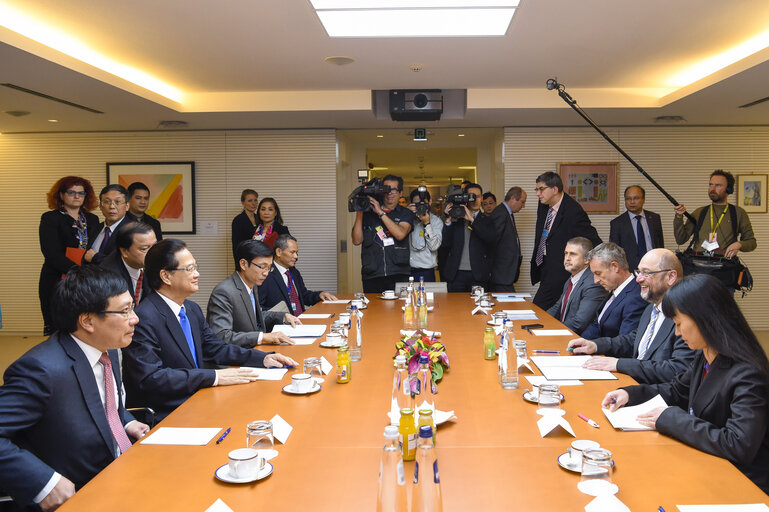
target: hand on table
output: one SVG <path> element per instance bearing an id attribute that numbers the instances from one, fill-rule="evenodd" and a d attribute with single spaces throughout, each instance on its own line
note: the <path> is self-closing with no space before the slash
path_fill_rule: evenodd
<path id="1" fill-rule="evenodd" d="M 589 340 L 582 338 L 577 338 L 571 340 L 568 344 L 568 348 L 573 348 L 573 354 L 575 355 L 594 354 L 597 349 L 597 345 L 593 342 Z"/>
<path id="2" fill-rule="evenodd" d="M 601 370 L 608 371 L 612 372 L 617 371 L 617 358 L 611 357 L 592 357 L 583 364 L 583 368 L 593 370 Z"/>
<path id="3" fill-rule="evenodd" d="M 622 389 L 620 389 L 613 391 L 609 392 L 604 398 L 602 404 L 601 403 L 602 408 L 606 408 L 611 411 L 615 411 L 621 407 L 627 404 L 629 397 L 628 392 Z"/>
<path id="4" fill-rule="evenodd" d="M 257 376 L 251 369 L 233 368 L 229 368 L 225 369 L 215 370 L 218 378 L 217 381 L 217 386 L 224 386 L 242 384 L 248 383 L 257 380 Z"/>
<path id="5" fill-rule="evenodd" d="M 138 440 L 148 433 L 150 429 L 148 425 L 135 420 L 129 423 L 126 427 L 126 432 L 130 439 Z"/>
<path id="6" fill-rule="evenodd" d="M 296 343 L 288 336 L 284 333 L 280 332 L 276 332 L 272 333 L 264 333 L 262 337 L 261 344 L 287 344 L 292 345 Z"/>
<path id="7" fill-rule="evenodd" d="M 302 324 L 301 320 L 296 316 L 293 315 L 289 313 L 285 313 L 284 320 L 293 327 L 295 327 Z"/>
<path id="8" fill-rule="evenodd" d="M 291 358 L 287 356 L 277 353 L 269 354 L 264 358 L 263 365 L 267 368 L 282 367 L 286 366 L 291 367 L 295 367 L 299 364 Z"/>
<path id="9" fill-rule="evenodd" d="M 636 421 L 645 426 L 657 429 L 656 428 L 656 422 L 660 415 L 667 407 L 659 407 L 638 416 L 637 415 Z"/>
<path id="10" fill-rule="evenodd" d="M 319 296 L 321 300 L 326 301 L 335 301 L 339 300 L 336 296 L 328 292 L 321 292 Z"/>

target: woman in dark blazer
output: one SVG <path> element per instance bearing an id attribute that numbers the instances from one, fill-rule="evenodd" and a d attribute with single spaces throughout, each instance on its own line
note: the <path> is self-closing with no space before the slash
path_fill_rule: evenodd
<path id="1" fill-rule="evenodd" d="M 97 216 L 89 212 L 98 206 L 98 200 L 89 181 L 78 176 L 69 176 L 59 179 L 48 192 L 47 199 L 50 210 L 42 215 L 39 227 L 40 246 L 44 257 L 44 262 L 39 279 L 39 296 L 44 323 L 44 335 L 52 334 L 52 326 L 50 310 L 50 301 L 56 285 L 71 267 L 82 264 L 82 257 L 88 245 L 89 239 L 97 236 L 99 232 L 99 220 Z"/>
<path id="2" fill-rule="evenodd" d="M 259 202 L 258 213 L 258 224 L 252 238 L 265 243 L 271 248 L 273 248 L 274 243 L 278 236 L 285 234 L 290 234 L 288 228 L 283 225 L 283 222 L 277 202 L 272 197 L 266 197 Z"/>
<path id="3" fill-rule="evenodd" d="M 241 194 L 241 202 L 243 206 L 243 211 L 235 217 L 232 222 L 231 235 L 232 246 L 234 255 L 236 247 L 243 241 L 252 238 L 255 232 L 258 221 L 256 214 L 258 207 L 258 193 L 252 189 L 244 189 Z"/>
<path id="4" fill-rule="evenodd" d="M 669 289 L 662 302 L 662 313 L 675 322 L 676 332 L 691 349 L 698 351 L 690 367 L 671 382 L 663 384 L 629 386 L 607 394 L 602 405 L 611 409 L 641 403 L 659 394 L 668 405 L 639 416 L 636 421 L 703 451 L 727 459 L 769 495 L 769 361 L 731 294 L 717 278 L 703 274 L 696 274 L 685 278 Z"/>

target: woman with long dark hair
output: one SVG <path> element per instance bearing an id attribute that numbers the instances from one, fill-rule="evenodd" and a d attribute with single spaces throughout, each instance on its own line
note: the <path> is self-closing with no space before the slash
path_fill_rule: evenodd
<path id="1" fill-rule="evenodd" d="M 258 211 L 258 222 L 254 234 L 252 238 L 265 243 L 272 248 L 277 237 L 284 234 L 290 234 L 288 228 L 283 225 L 283 220 L 277 203 L 272 197 L 265 197 L 259 202 Z"/>
<path id="2" fill-rule="evenodd" d="M 44 334 L 51 334 L 52 326 L 50 311 L 50 301 L 56 285 L 71 267 L 82 264 L 82 258 L 88 245 L 89 239 L 97 236 L 99 232 L 99 217 L 89 212 L 98 206 L 98 199 L 89 180 L 75 176 L 67 176 L 58 180 L 47 193 L 47 200 L 50 210 L 42 215 L 39 227 L 40 246 L 44 257 L 44 262 L 39 279 L 39 296 L 44 323 Z"/>
<path id="3" fill-rule="evenodd" d="M 614 410 L 623 406 L 641 403 L 660 394 L 668 406 L 655 409 L 638 417 L 638 422 L 703 451 L 729 460 L 765 492 L 769 495 L 769 362 L 761 346 L 731 294 L 719 280 L 709 275 L 697 274 L 685 278 L 670 288 L 662 300 L 662 310 L 665 316 L 674 320 L 676 332 L 692 350 L 698 351 L 690 367 L 670 383 L 631 386 L 608 393 L 601 406 Z"/>

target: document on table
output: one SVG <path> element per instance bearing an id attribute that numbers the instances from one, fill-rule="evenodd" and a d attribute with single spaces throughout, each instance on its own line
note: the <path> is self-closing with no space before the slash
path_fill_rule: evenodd
<path id="1" fill-rule="evenodd" d="M 321 303 L 326 304 L 347 304 L 351 301 L 349 300 L 337 300 L 325 301 L 325 300 Z"/>
<path id="2" fill-rule="evenodd" d="M 573 333 L 567 329 L 536 329 L 531 332 L 536 336 L 573 336 Z"/>
<path id="3" fill-rule="evenodd" d="M 583 385 L 582 381 L 576 380 L 556 380 L 552 381 L 547 379 L 543 376 L 525 376 L 532 386 L 537 387 L 543 384 L 555 384 L 561 386 L 568 386 Z"/>
<path id="4" fill-rule="evenodd" d="M 297 318 L 304 319 L 327 319 L 332 317 L 334 313 L 322 314 L 317 314 L 303 313 Z"/>
<path id="5" fill-rule="evenodd" d="M 527 309 L 525 310 L 503 310 L 503 312 L 507 314 L 508 318 L 512 320 L 535 320 L 538 318 L 534 310 Z"/>
<path id="6" fill-rule="evenodd" d="M 506 297 L 519 298 L 531 298 L 532 296 L 531 294 L 527 293 L 518 293 L 512 292 L 508 293 L 504 292 L 496 292 L 491 294 L 493 297 L 498 298 Z"/>
<path id="7" fill-rule="evenodd" d="M 281 332 L 292 338 L 309 337 L 317 338 L 325 333 L 327 326 L 320 324 L 304 324 L 293 327 L 285 324 L 274 325 L 272 331 L 273 333 L 277 332 Z"/>
<path id="8" fill-rule="evenodd" d="M 214 428 L 191 428 L 169 427 L 160 427 L 153 433 L 141 441 L 141 444 L 156 445 L 175 445 L 202 446 L 208 444 L 222 429 L 218 427 Z"/>
<path id="9" fill-rule="evenodd" d="M 252 371 L 257 374 L 257 380 L 274 381 L 280 381 L 284 377 L 288 370 L 284 368 L 268 368 L 246 367 L 240 367 L 243 369 L 248 369 Z"/>
<path id="10" fill-rule="evenodd" d="M 765 504 L 759 503 L 757 504 L 742 504 L 720 505 L 676 505 L 680 512 L 765 512 L 769 511 L 769 507 Z"/>
<path id="11" fill-rule="evenodd" d="M 295 345 L 310 345 L 314 343 L 318 338 L 296 337 L 291 337 L 291 338 Z"/>
<path id="12" fill-rule="evenodd" d="M 627 407 L 622 407 L 613 412 L 606 409 L 602 409 L 604 414 L 614 428 L 624 431 L 635 431 L 654 430 L 654 428 L 645 426 L 636 421 L 636 417 L 647 412 L 659 407 L 668 407 L 663 398 L 658 394 L 653 398 L 639 405 Z"/>
<path id="13" fill-rule="evenodd" d="M 537 366 L 545 378 L 549 380 L 615 380 L 618 378 L 609 371 L 597 370 L 590 370 L 581 367 L 591 356 L 532 356 L 531 359 Z"/>
<path id="14" fill-rule="evenodd" d="M 525 302 L 525 299 L 521 297 L 514 297 L 502 296 L 500 297 L 496 297 L 496 300 L 501 303 L 523 302 Z"/>

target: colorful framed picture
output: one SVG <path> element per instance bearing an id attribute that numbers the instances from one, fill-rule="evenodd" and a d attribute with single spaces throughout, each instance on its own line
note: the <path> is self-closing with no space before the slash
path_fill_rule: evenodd
<path id="1" fill-rule="evenodd" d="M 743 174 L 737 176 L 737 185 L 736 190 L 737 194 L 737 206 L 741 207 L 748 213 L 767 213 L 767 186 L 769 175 L 765 174 Z"/>
<path id="2" fill-rule="evenodd" d="M 146 213 L 159 220 L 164 234 L 195 234 L 196 230 L 194 166 L 194 162 L 138 162 L 134 163 L 106 163 L 108 184 L 119 184 L 127 188 L 130 184 L 138 181 L 144 183 L 150 189 L 150 203 Z"/>
<path id="3" fill-rule="evenodd" d="M 559 174 L 564 184 L 564 191 L 576 200 L 587 213 L 611 213 L 615 214 L 619 212 L 619 162 L 559 162 L 557 165 Z"/>

